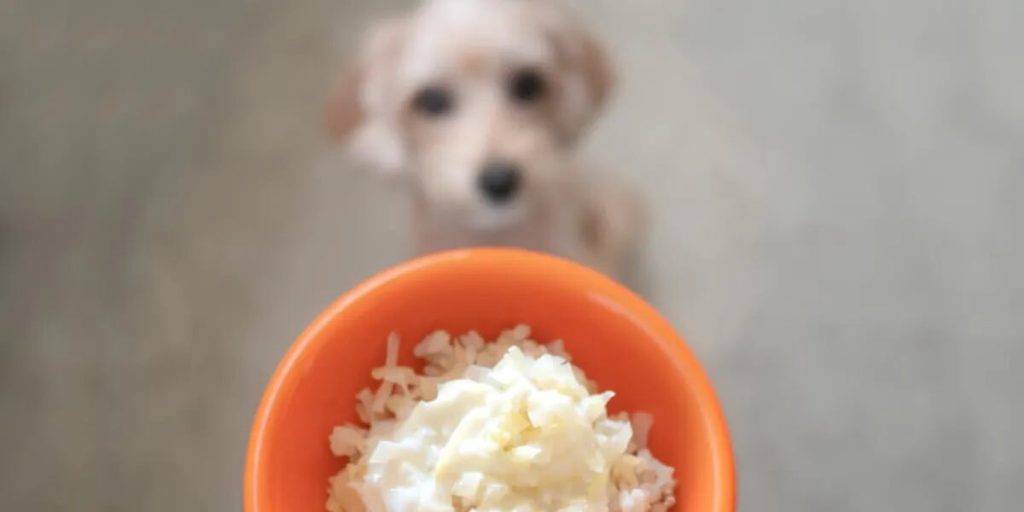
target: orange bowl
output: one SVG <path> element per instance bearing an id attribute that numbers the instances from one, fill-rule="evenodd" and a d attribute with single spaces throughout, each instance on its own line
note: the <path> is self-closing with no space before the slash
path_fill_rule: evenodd
<path id="1" fill-rule="evenodd" d="M 343 461 L 331 455 L 327 439 L 333 426 L 356 420 L 354 395 L 371 383 L 370 370 L 384 361 L 387 333 L 397 331 L 403 340 L 400 362 L 412 365 L 412 346 L 432 330 L 443 329 L 459 334 L 473 328 L 489 338 L 519 322 L 530 324 L 535 339 L 546 342 L 560 337 L 574 360 L 600 387 L 617 393 L 610 406 L 611 410 L 648 411 L 655 417 L 649 443 L 655 456 L 675 468 L 678 481 L 676 510 L 733 512 L 735 489 L 733 459 L 726 424 L 713 390 L 699 363 L 666 321 L 646 302 L 610 279 L 588 268 L 550 256 L 510 249 L 468 249 L 432 255 L 407 262 L 369 279 L 339 298 L 306 328 L 283 358 L 266 389 L 252 426 L 244 482 L 244 504 L 246 512 L 308 512 L 325 510 L 327 479 L 343 467 Z"/>

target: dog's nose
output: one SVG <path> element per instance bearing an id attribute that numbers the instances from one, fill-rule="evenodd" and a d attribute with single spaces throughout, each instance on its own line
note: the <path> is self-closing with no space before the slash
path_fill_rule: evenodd
<path id="1" fill-rule="evenodd" d="M 485 167 L 478 177 L 478 185 L 490 201 L 497 203 L 506 202 L 514 197 L 519 187 L 521 179 L 521 174 L 517 166 L 509 163 L 500 162 L 490 164 Z"/>

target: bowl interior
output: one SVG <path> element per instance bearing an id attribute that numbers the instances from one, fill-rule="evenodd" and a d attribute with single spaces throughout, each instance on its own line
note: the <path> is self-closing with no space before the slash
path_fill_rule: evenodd
<path id="1" fill-rule="evenodd" d="M 306 512 L 324 510 L 327 479 L 345 464 L 329 453 L 327 437 L 333 426 L 356 420 L 354 395 L 371 383 L 370 369 L 383 363 L 387 333 L 397 331 L 402 338 L 401 363 L 413 365 L 412 346 L 433 329 L 445 329 L 456 334 L 475 329 L 489 339 L 520 321 L 533 327 L 533 338 L 543 342 L 562 338 L 575 363 L 603 388 L 616 392 L 610 409 L 651 412 L 655 419 L 650 438 L 650 449 L 660 459 L 676 468 L 678 510 L 731 511 L 733 506 L 733 468 L 728 438 L 718 405 L 702 370 L 670 326 L 643 301 L 602 275 L 563 260 L 520 251 L 479 249 L 434 255 L 402 265 L 367 281 L 335 302 L 300 336 L 273 376 L 253 426 L 246 475 L 245 503 L 247 512 Z"/>

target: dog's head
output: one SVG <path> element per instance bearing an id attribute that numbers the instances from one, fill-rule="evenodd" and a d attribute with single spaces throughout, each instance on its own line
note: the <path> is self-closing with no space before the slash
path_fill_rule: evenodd
<path id="1" fill-rule="evenodd" d="M 383 22 L 366 36 L 357 63 L 344 75 L 330 97 L 327 114 L 330 131 L 338 140 L 349 139 L 357 153 L 385 172 L 411 172 L 431 208 L 478 229 L 500 229 L 546 209 L 562 193 L 570 171 L 569 158 L 573 145 L 606 100 L 613 81 L 603 50 L 562 8 L 543 0 L 431 0 L 409 17 Z"/>

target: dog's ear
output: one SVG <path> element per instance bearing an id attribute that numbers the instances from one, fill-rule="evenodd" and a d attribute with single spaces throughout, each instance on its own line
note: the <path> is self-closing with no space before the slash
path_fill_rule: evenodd
<path id="1" fill-rule="evenodd" d="M 615 73 L 604 47 L 590 32 L 583 31 L 577 36 L 580 49 L 581 69 L 587 83 L 591 100 L 595 114 L 602 109 L 610 96 L 615 84 Z"/>
<path id="2" fill-rule="evenodd" d="M 328 132 L 334 140 L 347 143 L 354 153 L 384 171 L 397 171 L 403 163 L 402 147 L 396 128 L 398 109 L 396 98 L 396 70 L 405 47 L 409 22 L 403 18 L 381 22 L 373 27 L 364 37 L 355 60 L 343 71 L 330 93 L 326 105 L 326 121 Z"/>
<path id="3" fill-rule="evenodd" d="M 592 34 L 566 16 L 555 17 L 556 22 L 549 25 L 549 31 L 560 65 L 564 72 L 564 92 L 565 96 L 561 102 L 563 124 L 566 132 L 571 138 L 576 138 L 602 110 L 612 93 L 615 83 L 615 73 L 605 48 Z"/>
<path id="4" fill-rule="evenodd" d="M 343 70 L 328 96 L 326 107 L 326 125 L 331 138 L 338 141 L 345 141 L 362 121 L 364 116 L 363 109 L 360 99 L 360 94 L 362 87 L 362 67 L 357 63 L 353 63 Z"/>

